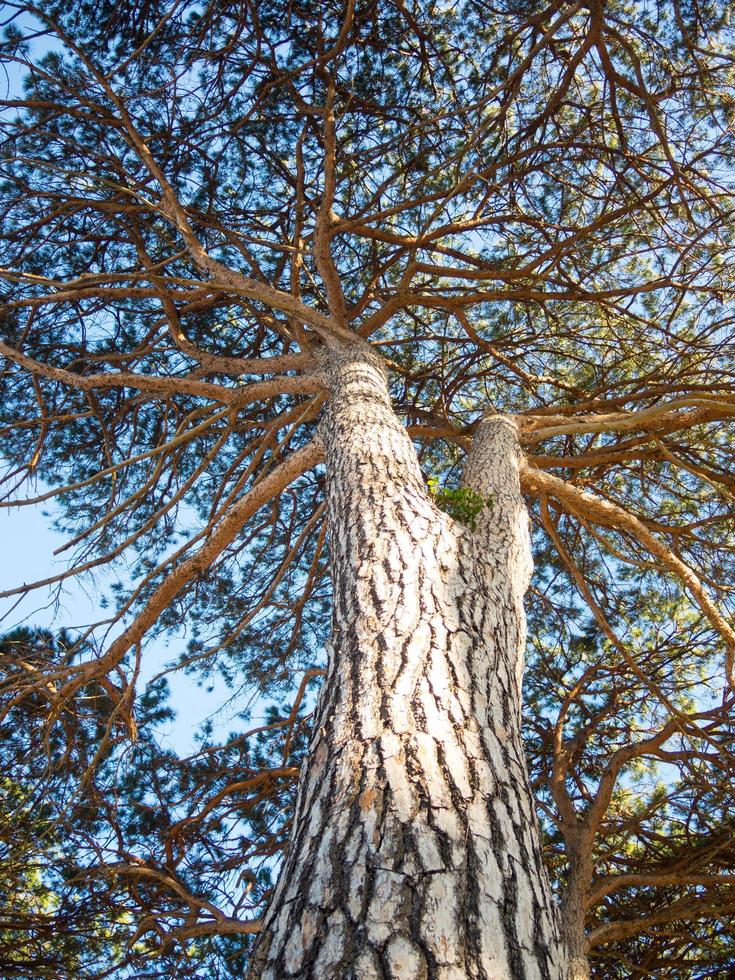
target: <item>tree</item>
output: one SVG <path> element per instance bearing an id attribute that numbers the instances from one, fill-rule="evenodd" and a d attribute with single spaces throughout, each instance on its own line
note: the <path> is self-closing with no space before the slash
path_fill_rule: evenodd
<path id="1" fill-rule="evenodd" d="M 240 732 L 223 753 L 206 743 L 195 758 L 182 758 L 159 744 L 154 732 L 172 716 L 164 678 L 150 685 L 136 703 L 136 739 L 131 745 L 122 723 L 107 731 L 116 709 L 107 683 L 91 684 L 78 691 L 60 726 L 48 727 L 45 697 L 32 689 L 13 700 L 1 729 L 4 768 L 0 791 L 0 964 L 3 976 L 78 980 L 109 975 L 111 967 L 122 976 L 219 978 L 242 971 L 245 951 L 234 919 L 226 919 L 221 910 L 223 886 L 236 912 L 260 902 L 271 881 L 267 860 L 282 831 L 283 816 L 293 809 L 289 799 L 305 744 L 302 717 L 270 710 L 267 724 L 255 733 Z M 67 655 L 75 644 L 71 636 L 21 629 L 0 638 L 5 689 L 14 691 L 13 674 L 23 670 L 40 670 Z M 251 838 L 243 837 L 241 823 L 230 818 L 234 809 L 247 812 Z M 280 765 L 285 730 L 289 730 L 291 768 Z"/>
<path id="2" fill-rule="evenodd" d="M 119 568 L 110 618 L 82 633 L 72 653 L 10 674 L 6 704 L 32 696 L 46 702 L 46 731 L 73 720 L 79 693 L 101 684 L 110 710 L 79 788 L 83 795 L 121 726 L 135 740 L 137 687 L 147 639 L 186 623 L 192 639 L 178 666 L 203 679 L 219 673 L 242 697 L 294 701 L 269 722 L 282 739 L 281 761 L 234 780 L 240 734 L 187 762 L 190 796 L 162 782 L 156 792 L 173 800 L 158 854 L 118 865 L 114 874 L 157 877 L 168 899 L 133 896 L 140 922 L 167 949 L 202 934 L 240 937 L 252 977 L 570 977 L 643 975 L 695 977 L 732 963 L 732 719 L 735 637 L 731 623 L 732 445 L 732 30 L 722 4 L 706 3 L 347 2 L 62 3 L 9 5 L 3 60 L 24 83 L 3 102 L 3 415 L 7 505 L 56 499 L 70 566 L 36 586 Z M 211 841 L 239 833 L 255 844 L 210 870 L 230 908 L 193 893 L 177 876 L 190 851 L 178 841 L 195 826 L 201 875 Z M 324 676 L 291 818 L 292 734 L 308 683 Z M 250 918 L 230 876 L 234 869 L 258 882 Z M 262 885 L 288 839 L 276 888 Z M 183 922 L 165 902 L 185 889 Z M 532 579 L 528 515 L 533 523 L 537 573 Z M 50 489 L 23 491 L 36 474 Z M 242 957 L 222 968 L 243 975 Z"/>
<path id="3" fill-rule="evenodd" d="M 38 749 L 45 736 L 46 700 L 31 689 L 24 698 L 16 698 L 6 714 L 0 732 L 3 742 L 3 774 L 0 790 L 2 809 L 0 826 L 0 968 L 6 977 L 87 977 L 94 965 L 105 961 L 111 945 L 119 943 L 120 924 L 124 916 L 120 905 L 111 912 L 105 908 L 104 889 L 84 886 L 83 868 L 91 872 L 96 857 L 89 841 L 101 836 L 100 807 L 94 804 L 94 789 L 78 799 L 78 778 L 85 773 L 98 748 L 97 728 L 107 725 L 111 704 L 103 687 L 91 685 L 79 692 L 64 729 L 50 730 L 46 758 Z M 47 665 L 63 658 L 74 643 L 70 636 L 20 629 L 0 639 L 4 681 L 12 680 L 13 674 L 24 669 L 42 672 Z M 94 780 L 104 779 L 104 765 L 99 766 Z"/>

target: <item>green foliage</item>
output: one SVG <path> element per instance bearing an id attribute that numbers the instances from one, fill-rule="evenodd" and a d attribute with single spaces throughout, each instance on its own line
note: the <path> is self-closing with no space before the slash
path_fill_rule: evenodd
<path id="1" fill-rule="evenodd" d="M 478 516 L 484 507 L 492 508 L 493 504 L 492 494 L 485 498 L 470 488 L 464 487 L 448 488 L 439 484 L 438 478 L 432 477 L 427 482 L 428 490 L 437 506 L 458 522 L 475 530 Z"/>

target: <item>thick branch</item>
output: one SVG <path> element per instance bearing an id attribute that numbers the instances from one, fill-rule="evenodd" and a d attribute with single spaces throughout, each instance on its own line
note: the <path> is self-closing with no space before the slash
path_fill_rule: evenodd
<path id="1" fill-rule="evenodd" d="M 112 645 L 104 656 L 91 664 L 91 672 L 95 674 L 108 670 L 120 663 L 129 649 L 140 641 L 183 587 L 199 574 L 207 570 L 215 560 L 233 540 L 248 519 L 264 505 L 298 477 L 316 465 L 323 457 L 323 450 L 319 442 L 311 442 L 290 456 L 232 506 L 219 525 L 196 553 L 191 556 L 167 576 L 134 621 Z"/>

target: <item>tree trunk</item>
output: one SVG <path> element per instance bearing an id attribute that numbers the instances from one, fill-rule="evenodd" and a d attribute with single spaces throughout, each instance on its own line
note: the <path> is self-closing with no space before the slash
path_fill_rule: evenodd
<path id="1" fill-rule="evenodd" d="M 586 905 L 584 893 L 591 879 L 591 864 L 588 856 L 580 862 L 569 845 L 566 853 L 571 856 L 569 871 L 564 897 L 561 907 L 561 929 L 568 960 L 568 980 L 590 980 L 589 958 L 587 952 L 587 939 L 585 931 L 585 917 Z"/>
<path id="2" fill-rule="evenodd" d="M 479 425 L 464 484 L 492 501 L 478 515 L 474 532 L 437 509 L 426 491 L 413 445 L 392 410 L 382 365 L 364 344 L 331 352 L 326 370 L 331 396 L 321 430 L 327 458 L 330 549 L 334 587 L 333 633 L 327 674 L 318 704 L 313 738 L 300 782 L 291 845 L 265 918 L 250 976 L 270 980 L 286 978 L 422 978 L 551 979 L 566 977 L 566 958 L 541 855 L 539 835 L 520 734 L 520 686 L 525 629 L 522 601 L 531 570 L 527 517 L 519 489 L 517 436 L 512 422 L 497 416 Z"/>

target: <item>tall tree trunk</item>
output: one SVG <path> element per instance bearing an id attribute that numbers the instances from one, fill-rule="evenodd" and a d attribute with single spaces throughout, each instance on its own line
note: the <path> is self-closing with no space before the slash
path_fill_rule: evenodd
<path id="1" fill-rule="evenodd" d="M 442 978 L 554 980 L 567 974 L 554 904 L 542 863 L 538 829 L 520 735 L 520 685 L 525 629 L 522 601 L 531 570 L 526 511 L 519 490 L 516 429 L 506 418 L 493 417 L 480 424 L 464 483 L 492 502 L 478 514 L 475 531 L 455 524 L 427 495 L 413 445 L 392 411 L 382 364 L 364 344 L 331 352 L 327 372 L 331 398 L 321 428 L 328 468 L 330 547 L 334 587 L 333 633 L 327 676 L 319 699 L 313 738 L 300 784 L 290 849 L 264 921 L 250 976 L 272 980 L 287 978 Z"/>

